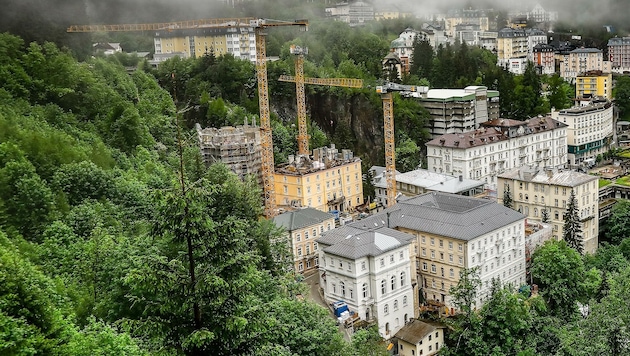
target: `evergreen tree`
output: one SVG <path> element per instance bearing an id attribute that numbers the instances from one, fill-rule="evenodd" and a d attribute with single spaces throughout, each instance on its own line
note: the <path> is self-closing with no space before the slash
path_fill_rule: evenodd
<path id="1" fill-rule="evenodd" d="M 416 75 L 420 78 L 429 78 L 432 70 L 433 61 L 434 57 L 434 52 L 432 47 L 428 41 L 424 40 L 418 40 L 414 43 L 413 52 L 413 60 L 410 66 L 410 73 Z"/>
<path id="2" fill-rule="evenodd" d="M 513 201 L 509 185 L 506 185 L 505 189 L 503 193 L 503 204 L 505 207 L 512 208 L 512 203 Z"/>
<path id="3" fill-rule="evenodd" d="M 564 215 L 564 223 L 563 238 L 569 247 L 573 248 L 580 253 L 583 253 L 582 231 L 576 199 L 574 190 L 572 190 L 569 199 L 567 210 Z"/>
<path id="4" fill-rule="evenodd" d="M 544 208 L 543 208 L 541 212 L 542 220 L 543 223 L 548 223 L 550 219 L 549 215 L 549 211 L 546 207 Z"/>

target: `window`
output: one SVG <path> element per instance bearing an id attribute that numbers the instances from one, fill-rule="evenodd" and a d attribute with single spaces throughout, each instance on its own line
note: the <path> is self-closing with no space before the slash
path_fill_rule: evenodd
<path id="1" fill-rule="evenodd" d="M 340 260 L 339 264 L 339 268 L 342 269 L 343 267 L 343 261 Z"/>
<path id="2" fill-rule="evenodd" d="M 345 288 L 345 284 L 342 280 L 342 282 L 340 282 L 341 295 L 344 296 L 345 296 L 346 292 Z"/>
<path id="3" fill-rule="evenodd" d="M 393 304 L 393 306 L 394 310 L 398 310 L 398 300 L 395 300 Z"/>
<path id="4" fill-rule="evenodd" d="M 298 246 L 297 251 L 298 256 L 302 256 L 302 249 L 303 248 L 299 247 Z"/>
<path id="5" fill-rule="evenodd" d="M 425 272 L 427 269 L 427 264 L 428 263 L 424 262 L 422 264 L 423 267 L 422 268 Z"/>
<path id="6" fill-rule="evenodd" d="M 386 293 L 386 282 L 387 281 L 383 280 L 381 282 L 381 293 L 384 294 Z"/>
<path id="7" fill-rule="evenodd" d="M 384 306 L 384 310 L 383 310 L 385 315 L 387 315 L 389 312 L 389 308 L 388 304 L 385 304 Z"/>
<path id="8" fill-rule="evenodd" d="M 451 251 L 453 248 L 453 242 L 451 241 L 449 241 L 448 247 Z"/>
<path id="9" fill-rule="evenodd" d="M 306 248 L 306 254 L 309 255 L 310 253 L 310 245 L 307 245 Z"/>
<path id="10" fill-rule="evenodd" d="M 333 291 L 334 294 L 338 293 L 337 292 L 336 284 L 333 283 L 332 285 Z"/>
<path id="11" fill-rule="evenodd" d="M 430 243 L 432 246 L 436 244 L 435 243 L 433 236 L 430 240 Z"/>
<path id="12" fill-rule="evenodd" d="M 431 271 L 432 273 L 436 273 L 437 271 L 436 265 L 434 264 L 432 264 L 431 267 Z"/>
<path id="13" fill-rule="evenodd" d="M 380 266 L 383 267 L 385 265 L 384 258 L 381 258 L 380 261 Z"/>
<path id="14" fill-rule="evenodd" d="M 459 264 L 462 265 L 463 265 L 463 257 L 461 256 L 459 256 Z"/>
<path id="15" fill-rule="evenodd" d="M 458 244 L 458 249 L 459 251 L 463 251 L 463 246 L 460 242 L 460 244 Z"/>
<path id="16" fill-rule="evenodd" d="M 440 252 L 440 259 L 443 260 L 444 260 L 444 253 L 442 252 Z"/>
<path id="17" fill-rule="evenodd" d="M 305 239 L 309 239 L 309 232 L 307 231 L 304 232 Z"/>
<path id="18" fill-rule="evenodd" d="M 442 247 L 443 247 L 443 241 L 441 238 L 439 241 L 439 246 Z"/>
<path id="19" fill-rule="evenodd" d="M 362 294 L 363 298 L 367 298 L 368 294 L 367 285 L 367 283 L 364 283 L 362 286 Z"/>
<path id="20" fill-rule="evenodd" d="M 364 270 L 366 269 L 366 263 L 367 262 L 363 261 L 361 263 L 361 269 Z"/>
<path id="21" fill-rule="evenodd" d="M 394 254 L 390 255 L 390 263 L 394 263 L 394 255 L 392 255 Z"/>
<path id="22" fill-rule="evenodd" d="M 301 241 L 301 233 L 298 233 L 296 236 L 296 240 L 297 242 Z"/>
<path id="23" fill-rule="evenodd" d="M 395 290 L 396 282 L 395 276 L 392 276 L 390 279 L 391 291 Z"/>
<path id="24" fill-rule="evenodd" d="M 402 273 L 401 271 L 400 280 L 400 284 L 402 288 L 405 284 L 405 278 L 406 276 L 404 270 Z"/>
<path id="25" fill-rule="evenodd" d="M 422 256 L 426 256 L 426 248 L 422 248 Z"/>
<path id="26" fill-rule="evenodd" d="M 408 300 L 407 296 L 404 296 L 403 299 L 403 306 L 406 306 L 408 302 Z"/>
<path id="27" fill-rule="evenodd" d="M 433 250 L 431 250 L 431 257 L 432 259 L 435 258 L 435 251 Z"/>
<path id="28" fill-rule="evenodd" d="M 451 278 L 455 277 L 454 276 L 454 270 L 452 267 L 449 272 Z"/>
<path id="29" fill-rule="evenodd" d="M 301 271 L 303 271 L 304 267 L 303 266 L 303 262 L 300 262 L 298 266 L 298 270 Z"/>
<path id="30" fill-rule="evenodd" d="M 319 243 L 315 242 L 313 244 L 313 249 L 314 251 L 318 250 L 318 244 Z"/>
<path id="31" fill-rule="evenodd" d="M 449 261 L 452 262 L 453 262 L 453 254 L 449 254 Z"/>
<path id="32" fill-rule="evenodd" d="M 315 227 L 312 231 L 314 237 L 318 236 L 317 235 L 317 230 Z"/>
<path id="33" fill-rule="evenodd" d="M 401 251 L 399 253 L 399 258 L 400 260 L 404 259 L 404 253 L 405 252 Z"/>

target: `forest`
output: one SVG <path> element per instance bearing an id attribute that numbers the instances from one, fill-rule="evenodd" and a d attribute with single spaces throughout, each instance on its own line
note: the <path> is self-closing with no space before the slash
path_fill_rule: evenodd
<path id="1" fill-rule="evenodd" d="M 374 329 L 359 330 L 348 343 L 326 310 L 302 298 L 308 288 L 293 274 L 281 231 L 261 217 L 260 190 L 252 179 L 242 182 L 222 165 L 203 166 L 192 127 L 197 121 L 208 127 L 239 123 L 257 116 L 257 97 L 253 64 L 228 56 L 170 60 L 156 70 L 130 56 L 84 57 L 67 47 L 44 41 L 33 42 L 5 32 L 0 38 L 0 354 L 15 355 L 387 355 L 386 347 Z M 471 305 L 478 280 L 472 269 L 453 290 L 463 314 L 448 320 L 450 334 L 443 355 L 624 355 L 629 353 L 630 245 L 627 221 L 630 203 L 618 203 L 606 227 L 607 240 L 594 255 L 584 255 L 562 242 L 548 242 L 533 254 L 530 279 L 539 287 L 537 295 L 527 288 L 515 290 L 496 282 L 492 295 L 480 310 Z M 437 49 L 429 56 L 425 43 L 417 43 L 418 62 L 402 82 L 448 88 L 482 83 L 501 92 L 501 110 L 504 117 L 525 118 L 569 105 L 573 90 L 556 77 L 539 77 L 530 67 L 524 76 L 514 76 L 495 66 L 490 53 L 460 44 Z M 374 86 L 383 76 L 379 64 L 390 43 L 407 24 L 396 22 L 358 29 L 322 22 L 303 35 L 281 32 L 269 38 L 269 45 L 282 59 L 269 65 L 269 78 L 292 72 L 293 60 L 288 52 L 288 41 L 310 47 L 305 69 L 308 76 L 361 78 Z M 423 132 L 424 109 L 413 100 L 396 97 L 397 160 L 401 171 L 420 166 L 419 151 L 427 137 Z M 334 141 L 341 146 L 360 143 L 351 125 L 341 120 L 333 125 L 312 116 L 310 125 L 313 148 Z M 295 151 L 295 131 L 290 115 L 277 108 L 272 118 L 276 163 Z M 381 101 L 372 89 L 308 88 L 309 102 L 330 97 L 360 101 L 378 116 Z M 271 102 L 295 103 L 294 90 L 290 84 L 270 82 Z M 138 65 L 138 70 L 127 72 L 128 65 Z"/>

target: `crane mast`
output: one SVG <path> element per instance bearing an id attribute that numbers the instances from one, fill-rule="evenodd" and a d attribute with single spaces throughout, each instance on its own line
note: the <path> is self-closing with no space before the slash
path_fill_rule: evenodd
<path id="1" fill-rule="evenodd" d="M 303 155 L 309 155 L 309 139 L 307 125 L 306 114 L 305 91 L 304 72 L 303 68 L 304 62 L 304 55 L 308 53 L 308 49 L 293 44 L 290 48 L 290 53 L 296 55 L 295 66 L 295 78 L 297 102 L 298 134 L 298 154 Z"/>
<path id="2" fill-rule="evenodd" d="M 158 30 L 170 31 L 177 30 L 213 28 L 221 29 L 239 27 L 251 27 L 255 29 L 256 52 L 256 73 L 258 84 L 259 101 L 262 151 L 261 153 L 264 202 L 264 217 L 271 218 L 277 214 L 275 196 L 273 147 L 270 120 L 267 74 L 266 51 L 266 29 L 271 27 L 290 26 L 296 26 L 305 31 L 308 27 L 308 20 L 282 21 L 247 17 L 245 18 L 225 18 L 193 20 L 163 23 L 131 24 L 101 25 L 73 25 L 68 27 L 67 32 L 73 33 L 86 32 L 120 32 Z"/>
<path id="3" fill-rule="evenodd" d="M 394 120 L 393 99 L 392 92 L 396 91 L 405 96 L 419 96 L 428 91 L 428 87 L 423 87 L 397 84 L 397 83 L 386 82 L 383 86 L 377 86 L 376 91 L 381 94 L 383 108 L 384 126 L 385 160 L 385 174 L 387 189 L 387 196 L 386 207 L 392 207 L 396 202 L 396 197 L 397 193 L 396 188 L 395 146 L 394 125 Z"/>

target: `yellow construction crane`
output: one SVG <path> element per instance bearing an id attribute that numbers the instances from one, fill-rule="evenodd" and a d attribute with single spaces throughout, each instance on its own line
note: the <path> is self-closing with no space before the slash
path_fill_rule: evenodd
<path id="1" fill-rule="evenodd" d="M 303 69 L 304 59 L 304 55 L 308 54 L 307 48 L 295 45 L 291 45 L 290 50 L 291 54 L 296 55 L 295 68 L 295 77 L 284 75 L 280 76 L 279 80 L 287 82 L 296 82 L 298 131 L 298 155 L 309 155 L 309 138 L 307 129 L 305 89 L 305 84 L 309 84 L 344 87 L 359 88 L 363 88 L 363 82 L 361 79 L 341 78 L 305 78 Z"/>
<path id="2" fill-rule="evenodd" d="M 264 201 L 264 216 L 270 218 L 277 214 L 275 198 L 274 175 L 274 164 L 268 93 L 267 68 L 265 32 L 268 28 L 287 26 L 297 26 L 305 32 L 308 28 L 308 20 L 282 21 L 248 17 L 246 18 L 225 18 L 194 20 L 162 23 L 132 24 L 104 25 L 72 25 L 66 31 L 71 33 L 86 32 L 110 32 L 153 31 L 161 30 L 168 31 L 194 29 L 220 29 L 246 27 L 254 28 L 256 45 L 256 70 L 258 85 L 260 117 L 260 124 L 262 132 L 262 170 Z"/>
<path id="3" fill-rule="evenodd" d="M 385 159 L 385 175 L 387 187 L 387 196 L 386 207 L 393 206 L 396 202 L 396 186 L 395 147 L 394 122 L 393 101 L 392 92 L 400 92 L 403 96 L 418 97 L 428 91 L 428 87 L 422 86 L 401 85 L 401 84 L 387 82 L 382 86 L 377 86 L 376 90 L 381 96 L 383 105 L 384 127 Z"/>

